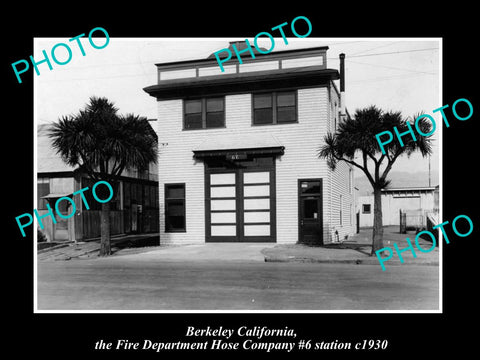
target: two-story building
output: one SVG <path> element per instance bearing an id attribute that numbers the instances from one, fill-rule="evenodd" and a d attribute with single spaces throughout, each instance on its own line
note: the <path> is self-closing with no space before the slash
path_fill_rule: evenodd
<path id="1" fill-rule="evenodd" d="M 143 89 L 156 99 L 158 105 L 160 224 L 161 243 L 248 242 L 309 243 L 321 244 L 343 239 L 355 231 L 353 170 L 347 163 L 340 163 L 335 171 L 329 170 L 326 160 L 317 157 L 326 132 L 333 132 L 346 113 L 343 98 L 333 82 L 341 78 L 339 71 L 327 68 L 327 46 L 306 49 L 272 52 L 268 54 L 255 53 L 255 59 L 243 55 L 241 64 L 232 55 L 232 60 L 223 64 L 225 71 L 221 71 L 213 54 L 204 59 L 156 64 L 158 71 L 158 83 Z M 243 44 L 235 43 L 239 50 Z"/>

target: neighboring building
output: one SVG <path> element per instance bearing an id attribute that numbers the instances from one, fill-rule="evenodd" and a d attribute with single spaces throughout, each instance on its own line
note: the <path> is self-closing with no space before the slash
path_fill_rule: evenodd
<path id="1" fill-rule="evenodd" d="M 327 132 L 333 132 L 346 113 L 342 97 L 333 81 L 341 77 L 337 70 L 327 68 L 327 47 L 275 52 L 265 55 L 255 52 L 255 59 L 251 58 L 242 44 L 236 43 L 237 49 L 244 50 L 241 65 L 233 55 L 230 61 L 223 64 L 226 71 L 222 73 L 213 55 L 205 59 L 158 64 L 158 83 L 143 89 L 157 99 L 159 144 L 160 236 L 162 243 L 244 242 L 313 243 L 321 244 L 343 239 L 355 232 L 353 168 L 342 161 L 335 171 L 329 170 L 326 160 L 318 158 L 318 151 Z"/>
<path id="2" fill-rule="evenodd" d="M 396 225 L 400 225 L 400 211 L 408 214 L 406 215 L 418 218 L 423 217 L 419 220 L 415 219 L 415 223 L 422 226 L 426 226 L 426 214 L 431 213 L 438 212 L 438 187 L 419 187 L 397 188 L 388 188 L 382 190 L 382 204 L 383 226 Z M 373 195 L 360 196 L 358 199 L 358 207 L 360 222 L 360 227 L 373 227 L 373 222 L 374 196 Z"/>
<path id="3" fill-rule="evenodd" d="M 121 234 L 159 232 L 158 188 L 157 165 L 152 164 L 148 171 L 141 172 L 137 170 L 125 171 L 119 178 L 119 190 L 110 202 L 111 235 Z M 50 207 L 53 209 L 58 198 L 65 196 L 72 197 L 72 193 L 88 186 L 91 190 L 94 183 L 77 169 L 65 164 L 52 147 L 50 139 L 47 135 L 49 124 L 38 125 L 37 132 L 37 209 L 40 215 L 47 213 L 46 203 L 50 203 Z M 76 209 L 76 215 L 66 219 L 56 216 L 57 223 L 55 225 L 50 216 L 43 218 L 42 222 L 45 228 L 43 231 L 49 241 L 77 241 L 100 237 L 100 216 L 101 204 L 94 200 L 90 192 L 86 191 L 84 194 L 90 207 L 89 211 L 85 209 L 80 195 L 73 196 Z M 61 201 L 59 210 L 66 215 L 71 213 L 68 201 Z"/>

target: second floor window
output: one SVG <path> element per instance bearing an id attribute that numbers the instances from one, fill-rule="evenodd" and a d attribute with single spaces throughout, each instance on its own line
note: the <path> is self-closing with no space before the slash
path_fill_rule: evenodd
<path id="1" fill-rule="evenodd" d="M 217 98 L 205 98 L 184 100 L 184 130 L 197 129 L 217 128 L 225 126 L 225 122 L 224 97 L 219 97 Z"/>
<path id="2" fill-rule="evenodd" d="M 253 125 L 277 124 L 297 122 L 297 99 L 295 91 L 290 91 L 286 92 L 277 92 L 269 93 L 253 94 Z"/>

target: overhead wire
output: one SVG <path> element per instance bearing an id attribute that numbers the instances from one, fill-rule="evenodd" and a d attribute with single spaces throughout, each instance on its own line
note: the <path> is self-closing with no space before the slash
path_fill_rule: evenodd
<path id="1" fill-rule="evenodd" d="M 396 70 L 402 71 L 406 71 L 408 72 L 425 74 L 432 75 L 437 75 L 438 73 L 433 72 L 429 72 L 417 70 L 410 69 L 404 68 L 395 67 L 384 65 L 378 64 L 374 64 L 350 60 L 349 62 L 351 63 L 363 65 L 366 65 L 374 67 L 378 67 Z"/>
<path id="2" fill-rule="evenodd" d="M 422 51 L 439 50 L 439 48 L 424 48 L 420 49 L 402 50 L 401 51 L 387 52 L 368 54 L 364 54 L 350 55 L 346 54 L 346 59 L 358 57 L 364 57 L 382 55 L 398 54 L 403 53 L 418 52 Z M 338 57 L 328 57 L 327 59 L 334 60 L 332 59 L 338 60 Z"/>
<path id="3" fill-rule="evenodd" d="M 399 42 L 397 41 L 393 42 L 391 42 L 387 44 L 385 44 L 378 46 L 365 50 L 360 51 L 356 53 L 350 54 L 349 57 L 354 56 L 360 54 L 361 54 L 374 50 L 385 47 L 390 46 Z"/>
<path id="4" fill-rule="evenodd" d="M 369 54 L 364 54 L 358 53 L 346 56 L 345 61 L 350 63 L 375 67 L 379 67 L 394 70 L 410 72 L 412 74 L 402 74 L 379 77 L 375 78 L 371 78 L 363 80 L 350 81 L 349 84 L 354 86 L 358 84 L 358 83 L 363 84 L 368 83 L 388 80 L 398 78 L 408 78 L 408 79 L 419 76 L 428 75 L 438 75 L 438 72 L 430 72 L 418 70 L 403 68 L 380 64 L 375 64 L 358 61 L 349 59 L 353 58 L 382 55 L 389 55 L 415 52 L 426 51 L 439 50 L 439 48 L 422 48 L 420 49 L 402 50 L 398 51 L 388 52 L 384 52 Z M 333 59 L 338 60 L 338 58 L 333 57 L 327 59 Z"/>
<path id="5" fill-rule="evenodd" d="M 348 57 L 364 57 L 382 55 L 397 54 L 402 53 L 406 53 L 424 51 L 435 50 L 439 50 L 439 48 L 425 48 L 421 49 L 416 49 L 400 51 L 388 52 L 379 53 L 369 54 L 364 54 L 352 55 Z"/>

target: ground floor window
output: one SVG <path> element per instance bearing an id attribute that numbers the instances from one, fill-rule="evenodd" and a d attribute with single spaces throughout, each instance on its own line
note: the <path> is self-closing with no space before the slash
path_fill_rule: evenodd
<path id="1" fill-rule="evenodd" d="M 362 213 L 365 214 L 370 214 L 371 212 L 371 205 L 369 204 L 363 204 L 362 207 Z"/>
<path id="2" fill-rule="evenodd" d="M 185 200 L 185 184 L 183 183 L 181 184 L 165 184 L 165 222 L 166 232 L 186 232 L 186 223 Z"/>

